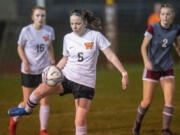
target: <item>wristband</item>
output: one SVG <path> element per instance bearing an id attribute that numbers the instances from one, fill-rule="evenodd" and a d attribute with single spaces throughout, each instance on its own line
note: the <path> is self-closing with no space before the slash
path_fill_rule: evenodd
<path id="1" fill-rule="evenodd" d="M 127 72 L 122 72 L 122 75 L 123 77 L 127 75 Z"/>

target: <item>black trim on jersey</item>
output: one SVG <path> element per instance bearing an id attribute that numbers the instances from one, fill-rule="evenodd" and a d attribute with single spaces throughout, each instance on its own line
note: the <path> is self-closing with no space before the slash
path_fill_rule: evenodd
<path id="1" fill-rule="evenodd" d="M 170 30 L 173 25 L 172 23 L 169 27 L 170 28 L 165 28 L 161 25 L 160 21 L 159 23 L 160 27 L 165 30 Z"/>

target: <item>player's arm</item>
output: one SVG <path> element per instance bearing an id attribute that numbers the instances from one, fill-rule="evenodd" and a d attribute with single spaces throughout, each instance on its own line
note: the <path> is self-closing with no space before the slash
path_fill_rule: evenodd
<path id="1" fill-rule="evenodd" d="M 178 38 L 176 38 L 174 43 L 173 44 L 176 51 L 179 57 L 180 57 L 180 39 Z"/>
<path id="2" fill-rule="evenodd" d="M 112 50 L 110 47 L 108 47 L 104 49 L 103 52 L 107 59 L 120 71 L 123 77 L 122 80 L 122 85 L 123 89 L 126 89 L 128 84 L 128 76 L 127 72 L 121 63 L 119 59 L 116 55 Z"/>
<path id="3" fill-rule="evenodd" d="M 51 42 L 48 48 L 48 53 L 50 60 L 51 65 L 54 65 L 55 63 L 54 53 L 52 41 Z"/>
<path id="4" fill-rule="evenodd" d="M 30 70 L 29 63 L 25 54 L 24 50 L 24 46 L 22 45 L 18 45 L 17 49 L 18 53 L 18 54 L 20 58 L 24 64 L 24 69 L 26 73 L 30 73 Z"/>
<path id="5" fill-rule="evenodd" d="M 60 60 L 57 65 L 60 69 L 63 69 L 67 62 L 68 58 L 68 56 L 63 56 Z"/>
<path id="6" fill-rule="evenodd" d="M 141 55 L 142 55 L 145 67 L 149 70 L 152 70 L 152 65 L 149 59 L 148 58 L 147 51 L 147 47 L 149 44 L 151 40 L 150 38 L 149 40 L 149 38 L 145 36 L 143 42 L 141 46 Z"/>

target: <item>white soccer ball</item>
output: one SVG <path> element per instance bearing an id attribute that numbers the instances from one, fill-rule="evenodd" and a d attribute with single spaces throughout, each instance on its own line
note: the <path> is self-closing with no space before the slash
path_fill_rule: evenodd
<path id="1" fill-rule="evenodd" d="M 57 85 L 58 83 L 62 82 L 64 77 L 62 72 L 61 69 L 60 69 L 56 66 L 52 65 L 47 67 L 43 70 L 42 75 L 42 81 L 48 85 L 49 86 L 53 87 Z"/>

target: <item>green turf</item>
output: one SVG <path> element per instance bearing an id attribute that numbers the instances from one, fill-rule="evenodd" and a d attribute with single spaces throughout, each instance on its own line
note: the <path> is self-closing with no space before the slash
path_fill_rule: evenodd
<path id="1" fill-rule="evenodd" d="M 121 75 L 116 71 L 110 71 L 98 68 L 97 79 L 97 83 L 95 97 L 92 104 L 88 117 L 87 124 L 88 122 L 88 135 L 131 135 L 131 130 L 136 114 L 136 110 L 139 103 L 141 99 L 142 91 L 142 83 L 141 78 L 143 69 L 142 65 L 125 65 L 129 73 L 130 84 L 127 90 L 123 91 L 121 88 Z M 73 99 L 71 95 L 60 97 L 55 95 L 50 97 L 51 112 L 50 115 L 48 128 L 49 132 L 53 135 L 74 135 L 74 104 Z M 13 75 L 11 76 L 6 76 L 0 77 L 0 135 L 8 135 L 7 130 L 9 121 L 9 117 L 7 113 L 8 109 L 17 105 L 21 101 L 22 97 L 22 93 L 20 87 L 20 77 L 17 75 Z M 163 101 L 163 96 L 162 91 L 159 86 L 156 90 L 155 96 L 152 104 L 143 122 L 142 131 L 142 135 L 159 135 L 160 133 L 162 117 Z M 17 135 L 39 135 L 39 127 L 38 106 L 34 111 L 32 115 L 22 117 L 18 126 Z M 174 118 L 172 122 L 172 129 L 176 135 L 180 135 L 180 81 L 180 65 L 176 64 L 175 70 L 176 78 L 175 106 Z"/>

